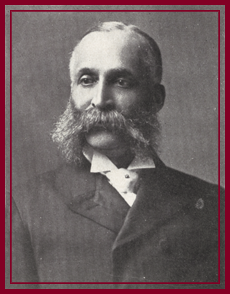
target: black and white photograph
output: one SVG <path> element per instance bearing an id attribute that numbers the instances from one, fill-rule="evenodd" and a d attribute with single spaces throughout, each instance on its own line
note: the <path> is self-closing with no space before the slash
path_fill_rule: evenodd
<path id="1" fill-rule="evenodd" d="M 51 289 L 152 289 L 189 288 L 224 289 L 224 161 L 224 6 L 189 6 L 125 5 L 121 6 L 111 5 L 20 5 L 6 7 L 6 114 L 6 163 L 6 268 L 8 288 Z"/>

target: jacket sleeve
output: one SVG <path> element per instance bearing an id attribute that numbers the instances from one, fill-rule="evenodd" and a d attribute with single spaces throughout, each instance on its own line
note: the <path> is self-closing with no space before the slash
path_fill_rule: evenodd
<path id="1" fill-rule="evenodd" d="M 12 224 L 12 258 L 11 262 L 12 270 L 12 282 L 39 282 L 36 267 L 36 265 L 33 253 L 33 249 L 31 244 L 30 235 L 28 230 L 24 225 L 17 207 L 13 199 L 12 200 L 12 220 L 11 218 Z"/>

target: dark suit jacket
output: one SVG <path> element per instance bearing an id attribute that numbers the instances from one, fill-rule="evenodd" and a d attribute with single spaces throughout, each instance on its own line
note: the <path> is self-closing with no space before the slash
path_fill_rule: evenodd
<path id="1" fill-rule="evenodd" d="M 19 282 L 195 282 L 218 282 L 218 187 L 167 167 L 160 161 L 156 169 L 142 170 L 141 175 L 141 185 L 138 191 L 136 200 L 131 209 L 119 194 L 108 182 L 104 176 L 90 173 L 88 168 L 79 169 L 69 166 L 62 167 L 55 171 L 46 173 L 31 181 L 26 185 L 13 189 L 12 218 L 12 282 Z"/>

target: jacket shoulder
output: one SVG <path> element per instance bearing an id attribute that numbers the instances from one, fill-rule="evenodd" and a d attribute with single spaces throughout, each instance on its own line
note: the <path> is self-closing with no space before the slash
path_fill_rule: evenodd
<path id="1" fill-rule="evenodd" d="M 224 207 L 224 189 L 218 185 L 210 183 L 196 177 L 168 167 L 166 167 L 161 169 L 160 174 L 160 179 L 161 189 L 165 195 L 168 195 L 168 199 L 172 199 L 172 201 L 175 201 L 184 207 L 185 211 L 186 209 L 189 214 L 194 214 L 194 217 L 206 221 L 217 219 L 219 214 L 219 207 L 220 209 L 220 214 L 223 215 Z"/>
<path id="2" fill-rule="evenodd" d="M 57 173 L 57 170 L 52 170 L 54 171 L 50 171 L 46 172 L 28 180 L 24 183 L 19 184 L 15 186 L 12 186 L 11 193 L 12 191 L 12 200 L 16 205 L 16 206 L 19 210 L 24 211 L 31 209 L 31 207 L 36 207 L 37 202 L 38 202 L 41 197 L 47 197 L 53 191 L 55 191 L 55 185 Z"/>
<path id="3" fill-rule="evenodd" d="M 169 183 L 170 183 L 175 191 L 182 190 L 188 193 L 189 194 L 198 194 L 209 195 L 210 197 L 214 196 L 218 196 L 219 191 L 220 189 L 220 194 L 224 194 L 224 189 L 220 186 L 216 184 L 211 183 L 194 176 L 185 173 L 168 167 L 166 167 L 165 170 L 164 177 L 163 181 Z"/>
<path id="4" fill-rule="evenodd" d="M 77 168 L 73 166 L 64 164 L 54 170 L 49 171 L 41 174 L 29 180 L 25 183 L 12 187 L 12 197 L 18 207 L 23 210 L 30 207 L 36 207 L 36 203 L 37 204 L 41 205 L 43 202 L 44 206 L 48 199 L 56 199 L 58 195 L 64 194 L 67 199 L 69 197 L 67 196 L 73 192 L 71 190 L 73 186 L 80 194 L 82 194 L 94 188 L 94 175 L 90 174 L 88 168 Z"/>

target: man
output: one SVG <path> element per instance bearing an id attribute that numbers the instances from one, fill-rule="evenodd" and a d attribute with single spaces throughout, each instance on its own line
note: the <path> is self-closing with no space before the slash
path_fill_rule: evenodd
<path id="1" fill-rule="evenodd" d="M 122 283 L 137 282 L 141 283 L 156 282 L 218 282 L 218 187 L 201 180 L 166 167 L 157 156 L 157 141 L 159 130 L 157 114 L 164 104 L 165 90 L 161 84 L 162 66 L 160 50 L 153 39 L 136 27 L 117 22 L 105 22 L 87 32 L 74 49 L 70 62 L 71 96 L 66 110 L 57 123 L 52 134 L 53 139 L 58 145 L 66 160 L 67 164 L 54 171 L 44 174 L 24 185 L 13 190 L 12 223 L 12 282 L 99 282 Z"/>

